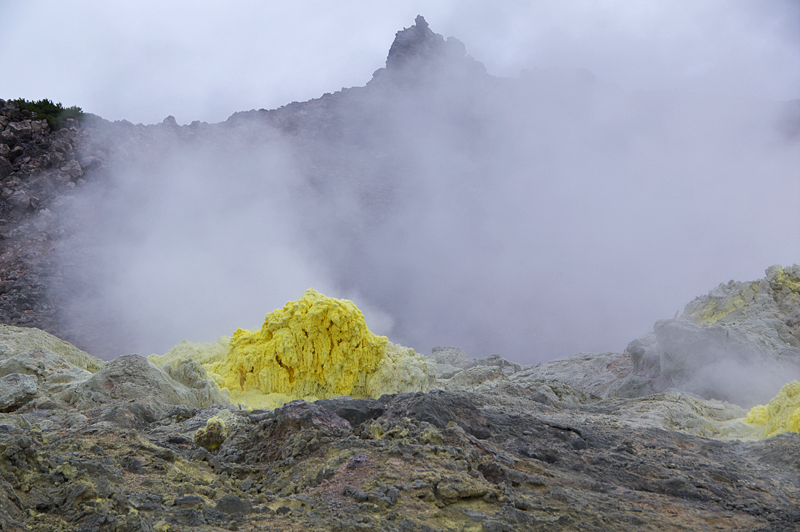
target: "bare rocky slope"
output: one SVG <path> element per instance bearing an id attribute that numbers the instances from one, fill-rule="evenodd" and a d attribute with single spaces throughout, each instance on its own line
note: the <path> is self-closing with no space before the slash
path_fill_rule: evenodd
<path id="1" fill-rule="evenodd" d="M 580 367 L 608 365 L 609 355 L 582 355 L 560 381 L 551 375 L 566 365 L 555 363 L 525 368 L 496 357 L 469 359 L 455 348 L 436 349 L 430 369 L 440 375 L 439 390 L 369 399 L 335 398 L 308 403 L 297 400 L 273 411 L 243 410 L 231 405 L 196 362 L 188 360 L 175 368 L 155 366 L 132 354 L 105 363 L 38 329 L 1 326 L 0 343 L 0 529 L 6 531 L 39 530 L 305 530 L 446 531 L 587 530 L 795 530 L 800 524 L 800 434 L 789 433 L 758 441 L 746 441 L 745 409 L 727 403 L 699 398 L 676 389 L 636 398 L 602 397 L 588 390 L 609 388 L 605 373 L 597 372 L 593 382 Z"/>
<path id="2" fill-rule="evenodd" d="M 656 323 L 653 331 L 633 341 L 623 353 L 584 353 L 534 366 L 522 366 L 498 356 L 471 359 L 457 348 L 434 348 L 427 366 L 437 377 L 436 391 L 383 396 L 377 399 L 334 398 L 308 403 L 299 400 L 272 411 L 248 411 L 235 406 L 191 359 L 174 367 L 158 367 L 133 354 L 106 361 L 108 339 L 70 325 L 61 314 L 81 287 L 63 291 L 64 259 L 53 257 L 84 220 L 64 216 L 79 190 L 107 187 L 112 169 L 155 164 L 176 140 L 225 151 L 217 133 L 223 130 L 231 145 L 291 135 L 293 149 L 306 153 L 304 174 L 323 197 L 341 180 L 354 180 L 377 219 L 404 190 L 394 178 L 410 168 L 400 152 L 383 152 L 394 140 L 391 125 L 369 117 L 390 103 L 401 112 L 410 91 L 427 91 L 425 102 L 445 113 L 461 109 L 458 102 L 442 101 L 436 84 L 482 79 L 468 98 L 493 90 L 515 90 L 504 81 L 489 77 L 457 41 L 434 34 L 420 16 L 413 27 L 399 32 L 386 64 L 368 85 L 277 109 L 237 113 L 225 123 L 179 126 L 171 119 L 150 127 L 89 117 L 57 131 L 7 102 L 0 101 L 0 410 L 0 531 L 333 530 L 416 531 L 619 530 L 797 530 L 800 526 L 800 434 L 789 433 L 759 441 L 758 429 L 742 421 L 749 407 L 770 398 L 784 382 L 797 377 L 800 360 L 800 266 L 770 267 L 762 280 L 726 283 L 688 304 L 682 316 Z M 341 159 L 329 139 L 353 146 L 364 156 Z"/>

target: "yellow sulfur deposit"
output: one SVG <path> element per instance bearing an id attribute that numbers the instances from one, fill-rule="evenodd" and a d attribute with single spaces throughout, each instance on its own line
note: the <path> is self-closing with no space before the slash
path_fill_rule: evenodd
<path id="1" fill-rule="evenodd" d="M 350 301 L 326 297 L 313 289 L 308 289 L 300 299 L 268 314 L 261 329 L 256 331 L 238 329 L 231 338 L 224 337 L 211 344 L 183 342 L 162 356 L 154 355 L 148 357 L 151 362 L 175 367 L 186 357 L 198 361 L 218 384 L 230 391 L 232 401 L 258 408 L 276 408 L 293 399 L 313 400 L 348 395 L 356 398 L 377 397 L 385 393 L 398 393 L 410 391 L 428 391 L 435 378 L 427 373 L 425 362 L 411 349 L 393 344 L 385 337 L 375 335 L 368 330 L 362 312 Z"/>
<path id="2" fill-rule="evenodd" d="M 223 336 L 211 343 L 200 342 L 196 343 L 185 340 L 173 347 L 162 356 L 153 354 L 147 357 L 149 361 L 159 365 L 169 365 L 176 369 L 182 360 L 189 359 L 196 361 L 208 370 L 209 365 L 222 360 L 226 355 L 230 345 L 231 336 Z"/>
<path id="3" fill-rule="evenodd" d="M 795 266 L 794 275 L 792 275 L 783 268 L 782 267 L 775 280 L 779 284 L 780 284 L 788 288 L 793 292 L 800 294 L 800 277 L 797 277 L 797 271 Z"/>
<path id="4" fill-rule="evenodd" d="M 690 314 L 699 325 L 711 325 L 723 319 L 737 311 L 742 310 L 746 308 L 753 303 L 759 291 L 759 282 L 752 282 L 744 285 L 738 293 L 724 299 L 713 299 L 703 307 L 695 310 Z"/>
<path id="5" fill-rule="evenodd" d="M 368 330 L 363 315 L 352 302 L 326 297 L 310 288 L 302 298 L 268 314 L 261 329 L 253 332 L 239 329 L 234 333 L 225 359 L 211 366 L 211 371 L 221 377 L 221 385 L 234 392 L 257 390 L 264 394 L 279 393 L 302 397 L 310 396 L 321 398 L 345 395 L 366 396 L 366 376 L 374 371 L 386 350 L 387 338 L 375 335 Z"/>
<path id="6" fill-rule="evenodd" d="M 784 386 L 776 396 L 766 406 L 759 405 L 751 409 L 746 418 L 747 423 L 764 427 L 766 438 L 785 432 L 800 432 L 800 383 L 793 381 Z"/>
<path id="7" fill-rule="evenodd" d="M 219 417 L 215 416 L 207 420 L 206 426 L 198 429 L 197 430 L 194 438 L 195 444 L 205 448 L 210 451 L 216 450 L 226 440 L 228 435 L 225 426 L 224 420 Z"/>

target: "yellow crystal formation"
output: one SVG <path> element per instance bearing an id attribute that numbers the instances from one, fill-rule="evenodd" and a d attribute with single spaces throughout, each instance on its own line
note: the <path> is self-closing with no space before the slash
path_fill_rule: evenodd
<path id="1" fill-rule="evenodd" d="M 368 396 L 366 385 L 367 376 L 374 372 L 386 351 L 387 338 L 373 334 L 368 330 L 362 312 L 350 301 L 326 297 L 313 289 L 308 289 L 299 300 L 287 303 L 284 307 L 268 314 L 261 329 L 256 331 L 239 329 L 234 333 L 226 357 L 221 361 L 211 365 L 210 371 L 220 377 L 220 384 L 233 392 L 245 393 L 255 390 L 263 394 L 283 394 L 299 397 L 325 398 L 345 395 L 364 397 Z"/>
<path id="2" fill-rule="evenodd" d="M 302 298 L 268 314 L 261 329 L 256 331 L 238 329 L 232 337 L 223 337 L 212 343 L 195 343 L 183 341 L 162 356 L 152 354 L 148 358 L 152 363 L 177 367 L 187 358 L 198 361 L 219 386 L 230 391 L 231 401 L 255 408 L 274 409 L 294 399 L 314 400 L 347 395 L 356 398 L 377 398 L 384 394 L 421 391 L 427 392 L 436 379 L 428 373 L 425 361 L 411 349 L 389 342 L 386 337 L 375 335 L 368 330 L 363 314 L 351 301 L 327 297 L 310 288 Z"/>
<path id="3" fill-rule="evenodd" d="M 206 426 L 198 429 L 195 434 L 194 440 L 196 445 L 203 447 L 210 451 L 216 450 L 227 438 L 227 432 L 225 426 L 224 420 L 219 417 L 215 416 L 207 420 Z"/>
<path id="4" fill-rule="evenodd" d="M 764 427 L 766 438 L 785 432 L 800 432 L 800 383 L 793 381 L 784 386 L 776 396 L 766 405 L 759 405 L 751 409 L 746 418 L 747 423 Z"/>

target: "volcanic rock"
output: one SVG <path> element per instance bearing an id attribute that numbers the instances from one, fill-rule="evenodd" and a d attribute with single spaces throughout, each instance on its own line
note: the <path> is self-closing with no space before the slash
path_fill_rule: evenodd
<path id="1" fill-rule="evenodd" d="M 535 379 L 529 368 L 513 374 L 526 376 L 515 383 L 497 366 L 476 365 L 464 372 L 487 367 L 503 377 L 483 393 L 439 391 L 381 396 L 381 400 L 337 398 L 310 403 L 295 401 L 273 411 L 243 411 L 220 405 L 203 406 L 198 393 L 140 357 L 126 355 L 104 365 L 46 334 L 14 328 L 7 332 L 1 364 L 7 379 L 31 384 L 18 401 L 4 402 L 10 412 L 0 415 L 0 525 L 9 530 L 97 529 L 136 530 L 160 528 L 210 530 L 226 527 L 290 530 L 417 530 L 478 527 L 497 530 L 578 529 L 629 530 L 631 526 L 658 529 L 739 529 L 788 530 L 800 523 L 797 508 L 800 483 L 794 467 L 800 435 L 788 434 L 757 442 L 725 441 L 726 433 L 740 436 L 744 409 L 675 391 L 639 398 L 600 398 L 557 380 Z M 24 400 L 41 392 L 37 383 L 54 394 L 49 408 Z M 186 383 L 203 381 L 197 366 L 188 365 L 179 372 Z M 209 446 L 202 436 L 213 426 L 219 428 L 220 442 Z M 94 373 L 71 364 L 66 355 L 91 368 Z"/>
<path id="2" fill-rule="evenodd" d="M 216 404 L 231 404 L 211 381 L 203 381 L 204 372 L 200 366 L 196 364 L 189 370 L 179 370 L 184 375 L 190 371 L 196 372 L 191 379 L 184 379 L 185 383 L 200 384 L 200 389 L 188 386 L 171 378 L 169 374 L 148 362 L 145 358 L 134 355 L 125 355 L 115 359 L 107 364 L 88 379 L 62 392 L 60 398 L 69 404 L 74 405 L 79 409 L 91 408 L 100 404 L 130 400 L 147 404 L 158 410 L 163 410 L 169 405 L 183 405 L 193 408 L 200 408 Z"/>
<path id="3" fill-rule="evenodd" d="M 0 412 L 7 412 L 16 410 L 31 400 L 37 392 L 36 378 L 32 376 L 13 373 L 0 378 Z"/>
<path id="4" fill-rule="evenodd" d="M 773 266 L 766 270 L 766 278 L 746 283 L 730 282 L 689 303 L 680 318 L 657 321 L 654 331 L 630 343 L 627 349 L 633 363 L 635 376 L 649 379 L 649 385 L 642 388 L 644 392 L 651 390 L 659 391 L 673 387 L 705 397 L 725 400 L 746 406 L 767 402 L 789 379 L 800 378 L 800 266 L 789 267 Z"/>

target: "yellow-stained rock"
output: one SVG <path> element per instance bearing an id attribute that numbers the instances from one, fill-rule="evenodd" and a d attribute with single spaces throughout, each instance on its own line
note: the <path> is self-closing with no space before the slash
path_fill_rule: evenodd
<path id="1" fill-rule="evenodd" d="M 781 268 L 775 279 L 775 283 L 789 288 L 794 293 L 800 294 L 800 276 L 797 275 L 797 267 L 792 268 L 788 272 L 786 268 Z"/>
<path id="2" fill-rule="evenodd" d="M 793 381 L 783 387 L 777 395 L 766 405 L 759 405 L 751 409 L 746 418 L 747 423 L 764 427 L 766 436 L 768 437 L 787 432 L 800 432 L 800 383 Z"/>
<path id="3" fill-rule="evenodd" d="M 264 394 L 280 393 L 298 397 L 311 396 L 321 398 L 349 395 L 356 397 L 368 397 L 366 381 L 368 375 L 374 372 L 386 351 L 387 338 L 375 335 L 368 330 L 362 312 L 350 301 L 326 297 L 310 288 L 302 298 L 268 314 L 261 329 L 251 332 L 240 328 L 234 333 L 226 359 L 211 366 L 211 371 L 220 377 L 220 384 L 233 392 L 247 392 L 257 390 Z"/>
<path id="4" fill-rule="evenodd" d="M 694 309 L 689 315 L 699 325 L 705 326 L 714 324 L 736 312 L 746 310 L 748 306 L 754 302 L 759 292 L 759 281 L 748 283 L 743 283 L 738 293 L 734 294 L 729 297 L 719 299 L 715 298 L 710 300 L 705 306 Z"/>
<path id="5" fill-rule="evenodd" d="M 147 358 L 151 363 L 178 368 L 182 361 L 189 359 L 199 362 L 219 386 L 229 391 L 231 401 L 254 408 L 273 409 L 295 399 L 310 401 L 346 395 L 358 398 L 377 398 L 384 394 L 429 390 L 436 377 L 428 372 L 426 362 L 411 349 L 389 342 L 386 337 L 375 335 L 368 330 L 362 312 L 350 301 L 327 297 L 310 288 L 302 298 L 268 314 L 261 329 L 256 331 L 238 329 L 232 337 L 222 337 L 212 343 L 194 343 L 185 340 L 161 356 L 153 354 Z"/>
<path id="6" fill-rule="evenodd" d="M 225 425 L 224 420 L 219 417 L 215 416 L 207 420 L 206 426 L 201 428 L 196 431 L 194 439 L 195 444 L 205 448 L 210 451 L 216 450 L 227 438 L 228 434 Z"/>

